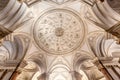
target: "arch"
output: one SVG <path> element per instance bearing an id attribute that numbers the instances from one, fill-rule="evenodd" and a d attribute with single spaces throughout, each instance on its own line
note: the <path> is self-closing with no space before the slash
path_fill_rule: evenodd
<path id="1" fill-rule="evenodd" d="M 70 69 L 64 64 L 57 64 L 53 66 L 48 73 L 49 73 L 48 76 L 49 80 L 60 80 L 58 79 L 67 80 L 72 80 L 72 75 Z M 68 78 L 68 76 L 69 76 L 69 77 Z"/>
<path id="2" fill-rule="evenodd" d="M 117 68 L 119 70 L 117 67 L 113 67 L 115 64 L 116 66 L 119 65 L 119 60 L 116 58 L 120 58 L 118 56 L 120 55 L 118 54 L 120 50 L 119 51 L 120 47 L 117 43 L 118 42 L 113 40 L 115 39 L 107 39 L 105 35 L 102 35 L 100 34 L 96 37 L 95 35 L 94 38 L 90 39 L 90 36 L 88 41 L 92 51 L 93 51 L 94 54 L 97 58 L 98 59 L 94 61 L 94 64 L 102 71 L 100 72 L 104 72 L 103 73 L 106 77 L 106 78 L 111 80 L 112 79 L 117 79 L 120 77 L 116 76 L 116 78 L 111 74 L 115 74 L 118 72 L 114 72 L 114 69 Z M 111 66 L 111 68 L 109 67 L 107 66 Z M 115 60 L 117 61 L 114 61 Z"/>
<path id="3" fill-rule="evenodd" d="M 36 64 L 39 68 L 41 71 L 41 73 L 45 73 L 47 69 L 46 65 L 46 61 L 44 55 L 39 53 L 40 52 L 35 52 L 33 53 L 32 53 L 28 55 L 26 55 L 24 60 L 28 62 L 28 61 L 32 61 L 32 62 L 36 63 Z"/>
<path id="4" fill-rule="evenodd" d="M 48 70 L 49 73 L 53 72 L 56 68 L 63 68 L 67 70 L 67 71 L 71 71 L 70 70 L 69 66 L 68 68 L 67 65 L 63 64 L 58 64 L 60 63 L 56 64 L 53 66 L 52 65 L 52 69 L 51 67 L 49 71 Z"/>
<path id="5" fill-rule="evenodd" d="M 79 70 L 82 65 L 82 63 L 86 62 L 84 61 L 92 60 L 94 57 L 91 56 L 90 53 L 83 51 L 77 53 L 76 54 L 73 61 L 74 62 L 73 67 L 75 71 Z"/>
<path id="6" fill-rule="evenodd" d="M 95 57 L 91 56 L 90 53 L 84 51 L 83 53 L 82 51 L 80 52 L 75 55 L 74 62 L 75 62 L 74 65 L 74 70 L 80 74 L 80 70 L 82 70 L 84 74 L 83 76 L 88 76 L 86 77 L 90 80 L 98 80 L 104 78 L 103 74 L 99 71 L 98 67 L 94 65 L 93 60 L 94 62 Z"/>
<path id="7" fill-rule="evenodd" d="M 43 54 L 42 54 L 38 52 L 32 52 L 34 53 L 27 54 L 25 57 L 23 62 L 20 67 L 23 69 L 24 70 L 22 70 L 20 75 L 18 75 L 18 79 L 20 79 L 23 75 L 23 78 L 27 78 L 28 80 L 31 79 L 31 80 L 36 79 L 41 79 L 45 80 L 46 76 L 46 68 L 47 70 L 46 66 L 46 62 Z M 29 75 L 24 75 L 24 73 L 28 74 Z"/>
<path id="8" fill-rule="evenodd" d="M 1 79 L 3 79 L 8 80 L 14 78 L 16 74 L 16 71 L 24 57 L 28 49 L 29 44 L 26 43 L 29 43 L 29 39 L 28 38 L 28 42 L 25 40 L 23 35 L 16 35 L 12 36 L 14 35 L 9 35 L 9 36 L 4 38 L 2 44 L 1 44 L 4 48 L 5 49 L 6 49 L 8 53 L 7 54 L 9 55 L 4 55 L 8 58 L 2 63 L 0 63 L 0 66 L 3 66 L 0 68 L 4 69 L 3 71 L 3 73 L 4 73 L 4 71 L 5 70 L 7 71 L 10 70 L 10 72 L 7 72 L 5 73 L 6 74 L 0 74 L 4 77 L 0 78 Z"/>

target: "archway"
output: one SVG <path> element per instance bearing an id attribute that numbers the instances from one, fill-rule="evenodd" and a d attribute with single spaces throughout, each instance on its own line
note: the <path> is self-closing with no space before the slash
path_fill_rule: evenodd
<path id="1" fill-rule="evenodd" d="M 49 72 L 48 80 L 72 80 L 72 73 L 71 75 L 70 70 L 66 65 L 62 64 L 55 64 L 57 65 L 53 66 Z M 69 76 L 69 77 L 68 78 L 68 76 Z"/>

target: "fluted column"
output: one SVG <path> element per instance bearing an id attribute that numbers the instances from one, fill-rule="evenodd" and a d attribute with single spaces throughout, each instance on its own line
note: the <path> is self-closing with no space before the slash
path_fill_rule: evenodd
<path id="1" fill-rule="evenodd" d="M 1 38 L 5 36 L 13 31 L 18 28 L 17 24 L 19 24 L 21 19 L 22 19 L 25 13 L 27 8 L 26 4 L 22 3 L 18 2 L 20 1 L 14 0 L 0 0 L 0 38 Z"/>

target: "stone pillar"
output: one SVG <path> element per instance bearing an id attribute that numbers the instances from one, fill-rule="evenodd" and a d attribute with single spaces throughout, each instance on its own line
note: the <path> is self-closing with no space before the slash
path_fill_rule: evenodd
<path id="1" fill-rule="evenodd" d="M 22 20 L 23 16 L 25 13 L 27 8 L 26 4 L 22 3 L 18 2 L 20 1 L 14 0 L 0 0 L 0 39 L 13 31 L 19 27 L 17 26 L 21 21 L 19 20 Z"/>

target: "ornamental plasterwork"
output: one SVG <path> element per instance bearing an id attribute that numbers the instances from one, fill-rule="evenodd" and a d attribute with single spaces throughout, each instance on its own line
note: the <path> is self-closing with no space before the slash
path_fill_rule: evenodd
<path id="1" fill-rule="evenodd" d="M 51 10 L 47 12 L 40 16 L 35 25 L 34 30 L 34 36 L 35 40 L 39 46 L 41 48 L 49 53 L 58 54 L 62 54 L 70 52 L 80 46 L 82 41 L 83 41 L 84 37 L 84 25 L 80 17 L 76 14 L 71 11 L 63 9 L 54 9 L 56 10 Z"/>
<path id="2" fill-rule="evenodd" d="M 21 28 L 18 29 L 12 34 L 21 33 L 26 37 L 25 35 L 29 36 L 32 41 L 32 42 L 27 41 L 23 40 L 24 43 L 30 44 L 28 48 L 29 49 L 26 53 L 26 55 L 24 59 L 25 62 L 31 61 L 39 64 L 37 64 L 41 70 L 42 71 L 34 73 L 34 79 L 32 80 L 36 79 L 35 77 L 37 76 L 42 77 L 39 75 L 43 74 L 47 74 L 48 80 L 72 80 L 72 76 L 75 71 L 77 71 L 80 73 L 79 69 L 80 61 L 79 63 L 80 59 L 82 61 L 86 59 L 87 58 L 89 62 L 89 57 L 85 56 L 88 54 L 94 57 L 92 51 L 90 51 L 90 44 L 88 44 L 88 38 L 91 39 L 91 45 L 93 45 L 95 41 L 92 39 L 99 35 L 96 33 L 99 32 L 104 31 L 94 24 L 89 21 L 88 18 L 94 20 L 95 15 L 93 13 L 91 7 L 86 4 L 87 3 L 80 2 L 81 0 L 76 1 L 76 0 L 28 0 L 24 1 L 29 3 L 27 4 L 31 4 L 38 1 L 39 2 L 31 6 L 28 10 L 28 14 L 30 14 L 25 17 L 25 21 L 28 17 L 28 20 L 21 25 Z M 70 1 L 75 1 L 75 3 L 72 3 L 72 2 L 68 5 L 60 5 L 52 4 L 51 2 L 59 4 L 65 3 Z M 81 74 L 84 74 L 86 78 L 83 77 L 82 80 L 87 79 L 87 77 L 84 71 L 81 71 Z M 83 66 L 84 67 L 85 66 L 89 67 L 89 63 L 85 62 Z M 78 68 L 76 69 L 72 66 L 75 66 L 78 65 Z M 85 52 L 86 55 L 82 55 L 82 52 Z M 78 58 L 78 64 L 75 62 Z M 92 68 L 90 73 L 88 69 L 88 71 L 90 75 L 92 71 Z M 50 2 L 49 4 L 45 2 Z M 91 36 L 91 32 L 92 34 L 94 36 Z M 95 74 L 94 72 L 91 74 Z M 28 73 L 30 73 L 29 70 Z M 97 47 L 96 45 L 95 48 Z"/>
<path id="3" fill-rule="evenodd" d="M 97 30 L 102 31 L 94 25 L 89 22 L 85 19 L 85 15 L 87 12 L 88 8 L 85 4 L 80 2 L 72 3 L 69 5 L 64 5 L 61 7 L 57 5 L 57 6 L 42 2 L 41 2 L 29 8 L 32 10 L 34 16 L 33 20 L 28 23 L 24 24 L 21 28 L 21 30 L 17 30 L 14 32 L 21 32 L 29 34 L 30 36 L 33 35 L 34 42 L 31 44 L 36 46 L 33 47 L 37 47 L 37 51 L 45 55 L 46 63 L 47 67 L 47 71 L 49 72 L 50 68 L 54 68 L 56 66 L 60 67 L 61 69 L 62 70 L 66 72 L 65 74 L 61 72 L 57 72 L 58 68 L 56 68 L 46 75 L 50 74 L 49 75 L 51 79 L 51 80 L 55 80 L 59 78 L 63 79 L 64 80 L 69 80 L 72 78 L 68 79 L 63 76 L 71 76 L 72 73 L 69 74 L 69 72 L 74 71 L 73 65 L 74 61 L 73 60 L 77 51 L 81 52 L 81 48 L 85 48 L 83 49 L 89 51 L 88 49 L 88 45 L 84 45 L 84 42 L 87 40 L 86 35 L 86 34 L 90 34 L 89 33 Z M 64 67 L 61 68 L 61 66 L 65 66 L 67 68 L 69 68 L 69 70 L 64 70 Z M 35 50 L 35 48 L 32 49 L 28 52 L 30 52 L 33 50 Z M 63 55 L 64 56 L 61 60 L 60 57 Z M 65 47 L 65 50 L 63 45 L 68 45 Z M 85 54 L 91 54 L 89 52 Z M 35 53 L 29 53 L 31 55 Z M 73 45 L 70 47 L 68 46 Z M 77 6 L 80 5 L 79 7 Z M 32 24 L 32 29 L 31 27 Z M 81 54 L 80 52 L 79 54 Z M 68 65 L 65 65 L 66 64 Z M 57 76 L 54 76 L 55 75 Z"/>

